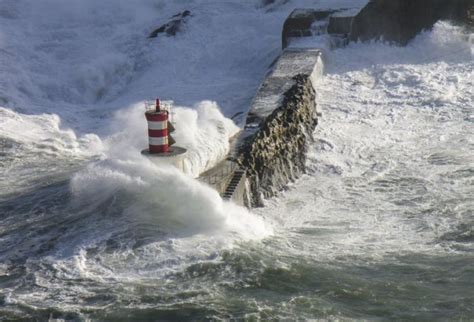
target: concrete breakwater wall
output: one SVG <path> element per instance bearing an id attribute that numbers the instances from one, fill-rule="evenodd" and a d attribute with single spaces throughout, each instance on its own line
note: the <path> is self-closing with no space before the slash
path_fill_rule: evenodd
<path id="1" fill-rule="evenodd" d="M 295 9 L 285 21 L 282 33 L 283 51 L 277 60 L 273 63 L 267 76 L 260 86 L 253 100 L 248 112 L 245 126 L 238 139 L 234 141 L 227 160 L 201 176 L 201 180 L 213 186 L 224 198 L 249 207 L 262 206 L 265 198 L 273 197 L 286 186 L 305 172 L 306 154 L 308 145 L 312 139 L 312 134 L 318 123 L 318 115 L 316 97 L 316 85 L 324 70 L 322 50 L 314 48 L 294 48 L 290 43 L 295 38 L 326 34 L 328 29 L 332 30 L 331 37 L 347 37 L 348 31 L 346 25 L 350 25 L 353 17 L 347 16 L 347 11 L 318 11 L 310 9 Z M 229 172 L 229 166 L 234 169 Z"/>
<path id="2" fill-rule="evenodd" d="M 245 172 L 245 189 L 244 193 L 249 197 L 243 198 L 247 207 L 263 206 L 263 199 L 273 196 L 290 182 L 294 180 L 305 171 L 305 165 L 307 145 L 318 122 L 318 116 L 316 102 L 315 84 L 323 71 L 323 64 L 320 50 L 309 49 L 303 50 L 291 49 L 286 49 L 276 62 L 271 71 L 259 88 L 248 113 L 246 124 L 231 154 L 230 158 L 240 166 Z"/>
<path id="3" fill-rule="evenodd" d="M 282 30 L 282 38 L 283 52 L 271 67 L 267 76 L 260 86 L 249 109 L 245 126 L 238 139 L 233 142 L 228 158 L 223 162 L 201 176 L 200 180 L 212 186 L 226 199 L 248 207 L 263 206 L 265 198 L 272 197 L 305 172 L 306 154 L 308 145 L 312 139 L 313 132 L 318 123 L 318 115 L 316 97 L 316 85 L 323 72 L 322 50 L 314 48 L 298 48 L 290 44 L 296 38 L 324 35 L 330 31 L 330 39 L 336 40 L 334 44 L 342 43 L 347 39 L 354 11 L 342 10 L 321 11 L 309 9 L 295 9 L 285 21 Z"/>
<path id="4" fill-rule="evenodd" d="M 263 206 L 263 200 L 273 196 L 290 182 L 304 173 L 307 147 L 312 138 L 312 134 L 318 122 L 315 86 L 323 71 L 322 51 L 315 49 L 286 49 L 275 62 L 267 76 L 260 86 L 249 109 L 245 126 L 237 139 L 232 142 L 232 147 L 227 159 L 200 176 L 200 180 L 208 184 L 218 191 L 224 199 L 249 207 Z"/>

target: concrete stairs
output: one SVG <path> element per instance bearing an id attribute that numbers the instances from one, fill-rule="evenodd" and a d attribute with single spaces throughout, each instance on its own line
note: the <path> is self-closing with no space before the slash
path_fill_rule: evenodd
<path id="1" fill-rule="evenodd" d="M 236 169 L 228 185 L 222 195 L 223 200 L 230 200 L 233 198 L 234 194 L 242 180 L 243 176 L 244 178 L 245 170 L 243 169 Z"/>

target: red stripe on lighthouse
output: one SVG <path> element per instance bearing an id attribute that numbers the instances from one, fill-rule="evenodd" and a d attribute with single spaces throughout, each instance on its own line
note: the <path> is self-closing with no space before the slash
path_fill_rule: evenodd
<path id="1" fill-rule="evenodd" d="M 148 131 L 149 137 L 163 137 L 168 136 L 168 129 L 166 128 L 167 129 L 157 130 L 149 129 Z"/>
<path id="2" fill-rule="evenodd" d="M 165 111 L 146 111 L 145 115 L 148 122 L 149 148 L 149 153 L 165 153 L 169 151 L 167 121 L 168 123 L 168 113 Z M 157 129 L 157 124 L 158 124 L 160 129 Z"/>
<path id="3" fill-rule="evenodd" d="M 151 121 L 155 122 L 162 121 L 167 121 L 168 119 L 168 113 L 165 111 L 155 112 L 157 111 L 147 111 L 145 114 L 147 121 Z"/>

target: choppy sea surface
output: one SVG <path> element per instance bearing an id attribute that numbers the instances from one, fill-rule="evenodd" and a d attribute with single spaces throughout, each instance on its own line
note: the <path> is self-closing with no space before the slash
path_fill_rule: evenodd
<path id="1" fill-rule="evenodd" d="M 323 114 L 308 153 L 307 173 L 260 209 L 247 210 L 221 200 L 217 193 L 189 176 L 164 166 L 157 166 L 139 155 L 147 140 L 141 135 L 144 124 L 141 105 L 125 94 L 121 104 L 128 106 L 118 117 L 109 113 L 111 106 L 102 100 L 71 98 L 69 90 L 48 82 L 49 97 L 41 96 L 41 104 L 32 107 L 35 113 L 26 113 L 28 95 L 34 95 L 37 88 L 18 77 L 18 94 L 0 108 L 0 320 L 38 319 L 129 321 L 211 319 L 474 320 L 474 40 L 472 34 L 446 23 L 438 23 L 432 31 L 421 34 L 405 49 L 380 43 L 354 44 L 326 53 L 326 74 L 317 85 L 317 102 Z M 194 159 L 188 167 L 202 170 L 226 151 L 228 137 L 235 133 L 235 126 L 218 111 L 218 103 L 203 100 L 191 108 L 186 102 L 176 109 L 176 121 L 187 130 L 176 134 L 189 148 Z M 258 84 L 257 74 L 264 75 L 266 62 L 271 63 L 273 43 L 269 41 L 255 66 L 264 65 L 251 73 L 241 72 L 254 80 L 253 86 L 240 87 L 243 77 L 223 75 L 222 93 L 234 87 L 245 94 L 227 94 L 223 104 L 226 117 L 233 111 L 230 101 L 248 102 Z M 49 49 L 59 56 L 63 49 L 54 39 L 75 32 L 64 27 L 61 34 L 48 24 L 30 32 L 46 32 Z M 147 83 L 152 78 L 141 75 L 141 67 L 126 69 L 131 89 L 144 77 Z M 213 91 L 184 81 L 175 83 L 197 97 Z M 254 14 L 274 24 L 288 13 L 279 11 Z M 1 19 L 22 19 L 12 1 Z M 177 48 L 169 49 L 172 39 L 160 43 L 170 50 L 181 50 L 189 39 L 177 38 Z M 243 14 L 242 4 L 222 4 L 222 11 L 232 9 Z M 86 121 L 81 121 L 73 109 L 84 104 Z M 108 133 L 96 127 L 110 117 Z M 229 61 L 218 61 L 218 66 L 240 69 Z M 144 57 L 135 50 L 123 49 L 133 57 Z M 108 13 L 127 22 L 127 14 Z M 118 71 L 102 64 L 109 76 Z M 107 79 L 92 78 L 106 87 Z M 119 84 L 106 97 L 126 85 Z M 75 130 L 63 128 L 62 120 Z M 161 10 L 174 11 L 163 4 Z"/>

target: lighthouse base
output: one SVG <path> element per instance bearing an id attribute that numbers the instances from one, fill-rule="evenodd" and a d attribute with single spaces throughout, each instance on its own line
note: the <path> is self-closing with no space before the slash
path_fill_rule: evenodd
<path id="1" fill-rule="evenodd" d="M 170 147 L 168 152 L 162 153 L 150 153 L 148 148 L 140 152 L 147 157 L 152 161 L 158 164 L 163 164 L 163 163 L 171 165 L 175 167 L 184 172 L 185 171 L 184 166 L 184 162 L 187 150 L 184 148 L 177 146 Z"/>

